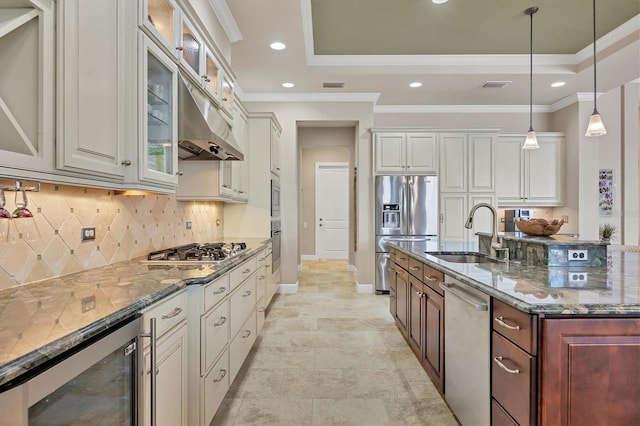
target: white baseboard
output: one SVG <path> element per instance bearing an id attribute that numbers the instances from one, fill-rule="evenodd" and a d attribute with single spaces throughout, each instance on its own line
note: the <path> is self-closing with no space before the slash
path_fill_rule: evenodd
<path id="1" fill-rule="evenodd" d="M 302 261 L 307 260 L 319 260 L 319 258 L 315 255 L 301 255 L 301 259 Z"/>
<path id="2" fill-rule="evenodd" d="M 357 267 L 356 269 L 355 265 L 349 264 L 348 267 L 348 271 L 353 272 L 357 272 Z"/>
<path id="3" fill-rule="evenodd" d="M 296 293 L 298 290 L 299 285 L 297 281 L 295 284 L 291 284 L 281 283 L 278 288 L 277 292 L 282 294 L 287 293 Z"/>
<path id="4" fill-rule="evenodd" d="M 374 289 L 373 284 L 361 284 L 357 282 L 356 283 L 356 287 L 357 293 L 369 294 L 373 294 L 374 293 Z"/>

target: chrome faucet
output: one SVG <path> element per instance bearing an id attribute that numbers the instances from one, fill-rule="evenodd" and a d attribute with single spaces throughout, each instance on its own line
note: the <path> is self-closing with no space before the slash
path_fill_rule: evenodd
<path id="1" fill-rule="evenodd" d="M 473 225 L 473 221 L 475 213 L 479 208 L 484 207 L 488 208 L 491 212 L 492 216 L 492 227 L 491 250 L 490 256 L 497 259 L 497 253 L 500 251 L 505 251 L 504 260 L 509 261 L 509 253 L 508 248 L 503 248 L 502 243 L 498 237 L 497 232 L 497 212 L 495 208 L 491 205 L 487 203 L 479 203 L 474 205 L 470 211 L 467 219 L 464 226 L 468 229 L 471 229 Z"/>

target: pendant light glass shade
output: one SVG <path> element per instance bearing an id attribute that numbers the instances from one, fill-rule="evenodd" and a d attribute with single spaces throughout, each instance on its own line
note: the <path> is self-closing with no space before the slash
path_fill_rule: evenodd
<path id="1" fill-rule="evenodd" d="M 537 139 L 535 131 L 532 129 L 530 129 L 526 136 L 525 140 L 523 144 L 522 149 L 528 150 L 529 149 L 539 149 L 539 145 Z"/>
<path id="2" fill-rule="evenodd" d="M 585 136 L 590 137 L 594 137 L 606 135 L 607 132 L 603 122 L 600 115 L 596 109 L 590 117 L 588 126 L 586 132 Z"/>
<path id="3" fill-rule="evenodd" d="M 586 131 L 585 136 L 590 137 L 595 137 L 605 135 L 607 132 L 601 117 L 597 109 L 597 91 L 596 87 L 597 82 L 596 55 L 596 0 L 593 0 L 593 58 L 594 92 L 594 111 L 590 117 L 588 126 Z"/>
<path id="4" fill-rule="evenodd" d="M 522 149 L 530 150 L 533 149 L 539 149 L 539 146 L 535 132 L 532 125 L 532 95 L 533 73 L 532 69 L 533 53 L 533 15 L 539 10 L 536 6 L 528 8 L 524 12 L 525 14 L 530 16 L 530 125 L 529 130 L 522 146 Z"/>

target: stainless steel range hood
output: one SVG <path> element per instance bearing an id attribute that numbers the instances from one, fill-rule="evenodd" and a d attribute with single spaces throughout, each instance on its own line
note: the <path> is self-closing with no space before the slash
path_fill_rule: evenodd
<path id="1" fill-rule="evenodd" d="M 239 147 L 233 135 L 229 125 L 221 115 L 217 108 L 205 94 L 182 76 L 178 76 L 178 123 L 178 158 L 185 160 L 243 160 L 244 156 Z"/>

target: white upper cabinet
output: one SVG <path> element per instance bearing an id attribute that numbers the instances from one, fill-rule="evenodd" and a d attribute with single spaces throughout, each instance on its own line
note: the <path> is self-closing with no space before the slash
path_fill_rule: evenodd
<path id="1" fill-rule="evenodd" d="M 0 1 L 0 105 L 0 175 L 25 178 L 38 177 L 34 172 L 51 172 L 54 167 L 54 158 L 55 46 L 55 4 L 52 0 L 24 1 L 25 8 L 17 9 L 7 9 Z"/>
<path id="2" fill-rule="evenodd" d="M 177 65 L 154 43 L 145 35 L 141 33 L 139 37 L 141 46 L 140 70 L 139 121 L 140 142 L 138 148 L 138 180 L 145 182 L 151 182 L 157 185 L 165 185 L 172 188 L 177 184 L 177 127 L 178 123 L 177 100 Z"/>
<path id="3" fill-rule="evenodd" d="M 220 97 L 220 72 L 221 68 L 216 57 L 210 49 L 206 46 L 205 51 L 205 55 L 204 72 L 202 76 L 204 82 L 204 86 L 207 92 L 212 96 L 216 98 Z"/>
<path id="4" fill-rule="evenodd" d="M 378 132 L 374 134 L 375 140 L 375 170 L 376 174 L 433 174 L 437 172 L 438 167 L 437 163 L 438 159 L 437 154 L 437 133 L 413 132 Z"/>
<path id="5" fill-rule="evenodd" d="M 537 137 L 540 148 L 536 150 L 522 150 L 521 146 L 525 136 L 512 134 L 499 136 L 497 141 L 496 162 L 501 166 L 496 169 L 496 194 L 498 206 L 502 207 L 517 206 L 561 206 L 564 202 L 564 172 L 563 168 L 564 154 L 564 135 L 557 133 L 539 133 Z"/>
<path id="6" fill-rule="evenodd" d="M 270 146 L 271 168 L 271 172 L 276 175 L 280 177 L 280 144 L 281 128 L 278 122 L 274 118 L 271 122 L 270 133 Z"/>
<path id="7" fill-rule="evenodd" d="M 478 209 L 474 217 L 473 228 L 469 230 L 464 227 L 469 212 L 472 207 L 479 203 L 487 203 L 495 206 L 495 198 L 493 193 L 467 193 L 454 192 L 450 193 L 442 193 L 440 197 L 440 220 L 439 233 L 438 237 L 439 241 L 477 241 L 476 232 L 492 232 L 492 215 L 488 209 Z"/>
<path id="8" fill-rule="evenodd" d="M 180 12 L 174 0 L 146 0 L 139 2 L 140 12 L 140 20 L 139 24 L 172 55 L 177 55 L 177 41 L 179 38 L 180 16 Z"/>
<path id="9" fill-rule="evenodd" d="M 201 81 L 205 76 L 203 60 L 205 56 L 205 50 L 202 37 L 196 32 L 192 24 L 181 14 L 181 35 L 177 49 L 180 63 L 193 78 L 197 81 Z"/>
<path id="10" fill-rule="evenodd" d="M 135 140 L 135 127 L 132 118 L 135 114 L 135 92 L 129 88 L 136 79 L 135 49 L 135 3 L 128 0 L 101 2 L 82 0 L 67 0 L 58 3 L 57 19 L 58 45 L 57 77 L 58 81 L 57 135 L 57 168 L 94 174 L 121 180 L 125 174 L 125 165 L 132 161 L 125 157 L 125 142 Z"/>
<path id="11" fill-rule="evenodd" d="M 440 191 L 445 192 L 494 192 L 494 168 L 495 134 L 489 133 L 439 133 L 440 153 Z"/>

